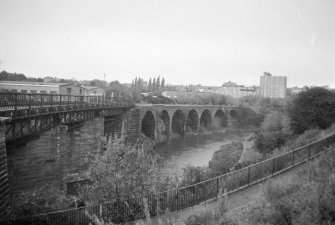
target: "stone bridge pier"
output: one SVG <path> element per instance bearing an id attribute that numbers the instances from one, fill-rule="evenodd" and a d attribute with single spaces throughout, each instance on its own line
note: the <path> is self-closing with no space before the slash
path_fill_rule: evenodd
<path id="1" fill-rule="evenodd" d="M 6 140 L 5 136 L 6 128 L 6 121 L 10 119 L 8 118 L 0 117 L 0 219 L 6 215 L 8 210 L 9 204 L 9 196 L 10 192 L 9 183 L 9 178 L 8 174 L 7 161 Z"/>

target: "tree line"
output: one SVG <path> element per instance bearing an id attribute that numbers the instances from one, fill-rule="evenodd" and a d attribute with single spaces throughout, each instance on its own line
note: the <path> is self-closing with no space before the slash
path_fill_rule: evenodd
<path id="1" fill-rule="evenodd" d="M 4 70 L 0 72 L 0 80 L 5 81 L 3 80 L 10 81 L 30 81 L 43 82 L 43 79 L 41 78 L 36 78 L 28 77 L 25 75 L 21 73 L 11 73 Z"/>
<path id="2" fill-rule="evenodd" d="M 136 78 L 132 80 L 132 84 L 131 87 L 134 88 L 138 89 L 141 91 L 145 91 L 154 92 L 159 91 L 159 90 L 164 88 L 165 86 L 165 79 L 163 76 L 162 81 L 160 77 L 160 76 L 152 78 L 150 77 L 148 81 L 144 81 L 141 77 L 136 77 Z"/>

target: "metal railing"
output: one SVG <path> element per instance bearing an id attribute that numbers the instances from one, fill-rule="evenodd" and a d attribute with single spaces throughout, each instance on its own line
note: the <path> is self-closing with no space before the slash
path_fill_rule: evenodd
<path id="1" fill-rule="evenodd" d="M 125 102 L 130 103 L 130 101 L 124 98 L 112 98 L 112 99 L 101 96 L 66 95 L 52 94 L 34 94 L 14 93 L 0 92 L 0 110 L 12 110 L 23 109 L 27 108 L 28 109 L 42 107 L 51 107 L 68 105 L 79 104 L 103 104 L 110 103 Z"/>
<path id="2" fill-rule="evenodd" d="M 147 198 L 148 207 L 151 215 L 153 216 L 164 212 L 168 209 L 174 211 L 183 209 L 217 197 L 221 188 L 226 190 L 230 193 L 258 182 L 272 175 L 280 173 L 304 162 L 318 155 L 325 149 L 335 142 L 335 134 L 332 135 L 296 149 L 280 155 L 232 172 L 192 185 L 187 186 L 172 190 L 131 199 L 111 202 L 79 208 L 49 213 L 22 219 L 6 221 L 0 221 L 0 224 L 52 224 L 56 225 L 75 224 L 89 224 L 92 220 L 93 214 L 106 221 L 111 221 L 117 223 L 139 219 L 144 217 L 144 203 L 143 199 Z"/>

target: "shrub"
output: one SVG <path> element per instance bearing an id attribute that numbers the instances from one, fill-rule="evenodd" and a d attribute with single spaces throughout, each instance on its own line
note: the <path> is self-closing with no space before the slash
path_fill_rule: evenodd
<path id="1" fill-rule="evenodd" d="M 204 167 L 198 167 L 189 165 L 184 168 L 183 167 L 182 183 L 181 181 L 182 186 L 184 186 L 193 184 L 198 183 L 206 179 L 208 179 L 208 174 L 209 176 L 208 170 Z"/>
<path id="2" fill-rule="evenodd" d="M 216 176 L 224 174 L 230 172 L 230 170 L 239 159 L 242 153 L 243 145 L 242 143 L 238 142 L 232 142 L 232 143 L 221 146 L 219 151 L 214 152 L 214 153 L 211 160 L 209 162 L 210 173 L 214 176 Z"/>
<path id="3" fill-rule="evenodd" d="M 297 134 L 303 133 L 306 129 L 316 128 L 327 129 L 335 120 L 335 92 L 322 88 L 316 87 L 318 88 L 312 88 L 307 91 L 299 93 L 297 96 L 288 107 L 288 112 L 292 122 L 291 123 L 294 132 Z"/>
<path id="4" fill-rule="evenodd" d="M 258 224 L 305 224 L 309 225 L 316 224 L 335 224 L 335 186 L 333 182 L 333 177 L 335 173 L 335 148 L 334 146 L 330 148 L 331 151 L 321 157 L 318 162 L 309 167 L 308 176 L 298 179 L 292 184 L 290 184 L 286 187 L 274 185 L 271 181 L 267 183 L 265 190 L 266 203 L 255 209 L 250 214 L 251 220 Z"/>
<path id="5" fill-rule="evenodd" d="M 11 214 L 14 218 L 25 217 L 34 215 L 38 214 L 47 213 L 52 211 L 61 210 L 67 209 L 74 206 L 74 201 L 71 199 L 66 197 L 64 193 L 59 189 L 51 185 L 47 185 L 35 189 L 30 191 L 20 192 L 22 193 L 16 194 L 13 198 L 12 205 Z"/>
<path id="6" fill-rule="evenodd" d="M 106 151 L 101 154 L 97 155 L 91 164 L 88 173 L 88 177 L 92 184 L 82 185 L 80 192 L 80 196 L 83 201 L 92 204 L 100 203 L 112 200 L 121 200 L 127 198 L 132 198 L 141 195 L 148 194 L 154 192 L 159 184 L 160 173 L 157 156 L 144 150 L 143 145 L 139 143 L 132 145 L 125 145 L 122 140 L 114 140 L 110 139 Z"/>

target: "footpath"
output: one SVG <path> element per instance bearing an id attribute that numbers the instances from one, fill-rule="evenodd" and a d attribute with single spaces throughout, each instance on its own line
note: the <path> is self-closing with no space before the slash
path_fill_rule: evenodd
<path id="1" fill-rule="evenodd" d="M 263 195 L 266 184 L 267 179 L 258 183 L 243 189 L 234 192 L 228 195 L 228 207 L 229 211 L 234 211 L 238 212 L 247 206 L 261 201 L 265 199 L 264 194 Z M 177 212 L 171 212 L 170 218 L 173 220 L 182 221 L 186 221 L 189 216 L 193 215 L 197 215 L 199 211 L 205 209 L 214 211 L 217 205 L 217 201 L 218 200 L 214 199 L 195 206 L 184 209 Z M 271 177 L 271 181 L 275 184 L 282 185 L 286 185 L 292 182 L 296 177 L 298 172 L 308 168 L 309 162 L 299 165 L 275 176 Z M 159 225 L 159 217 L 151 217 L 151 225 Z M 134 225 L 137 224 L 133 222 L 128 225 Z M 177 224 L 184 224 L 182 223 L 174 223 Z"/>

